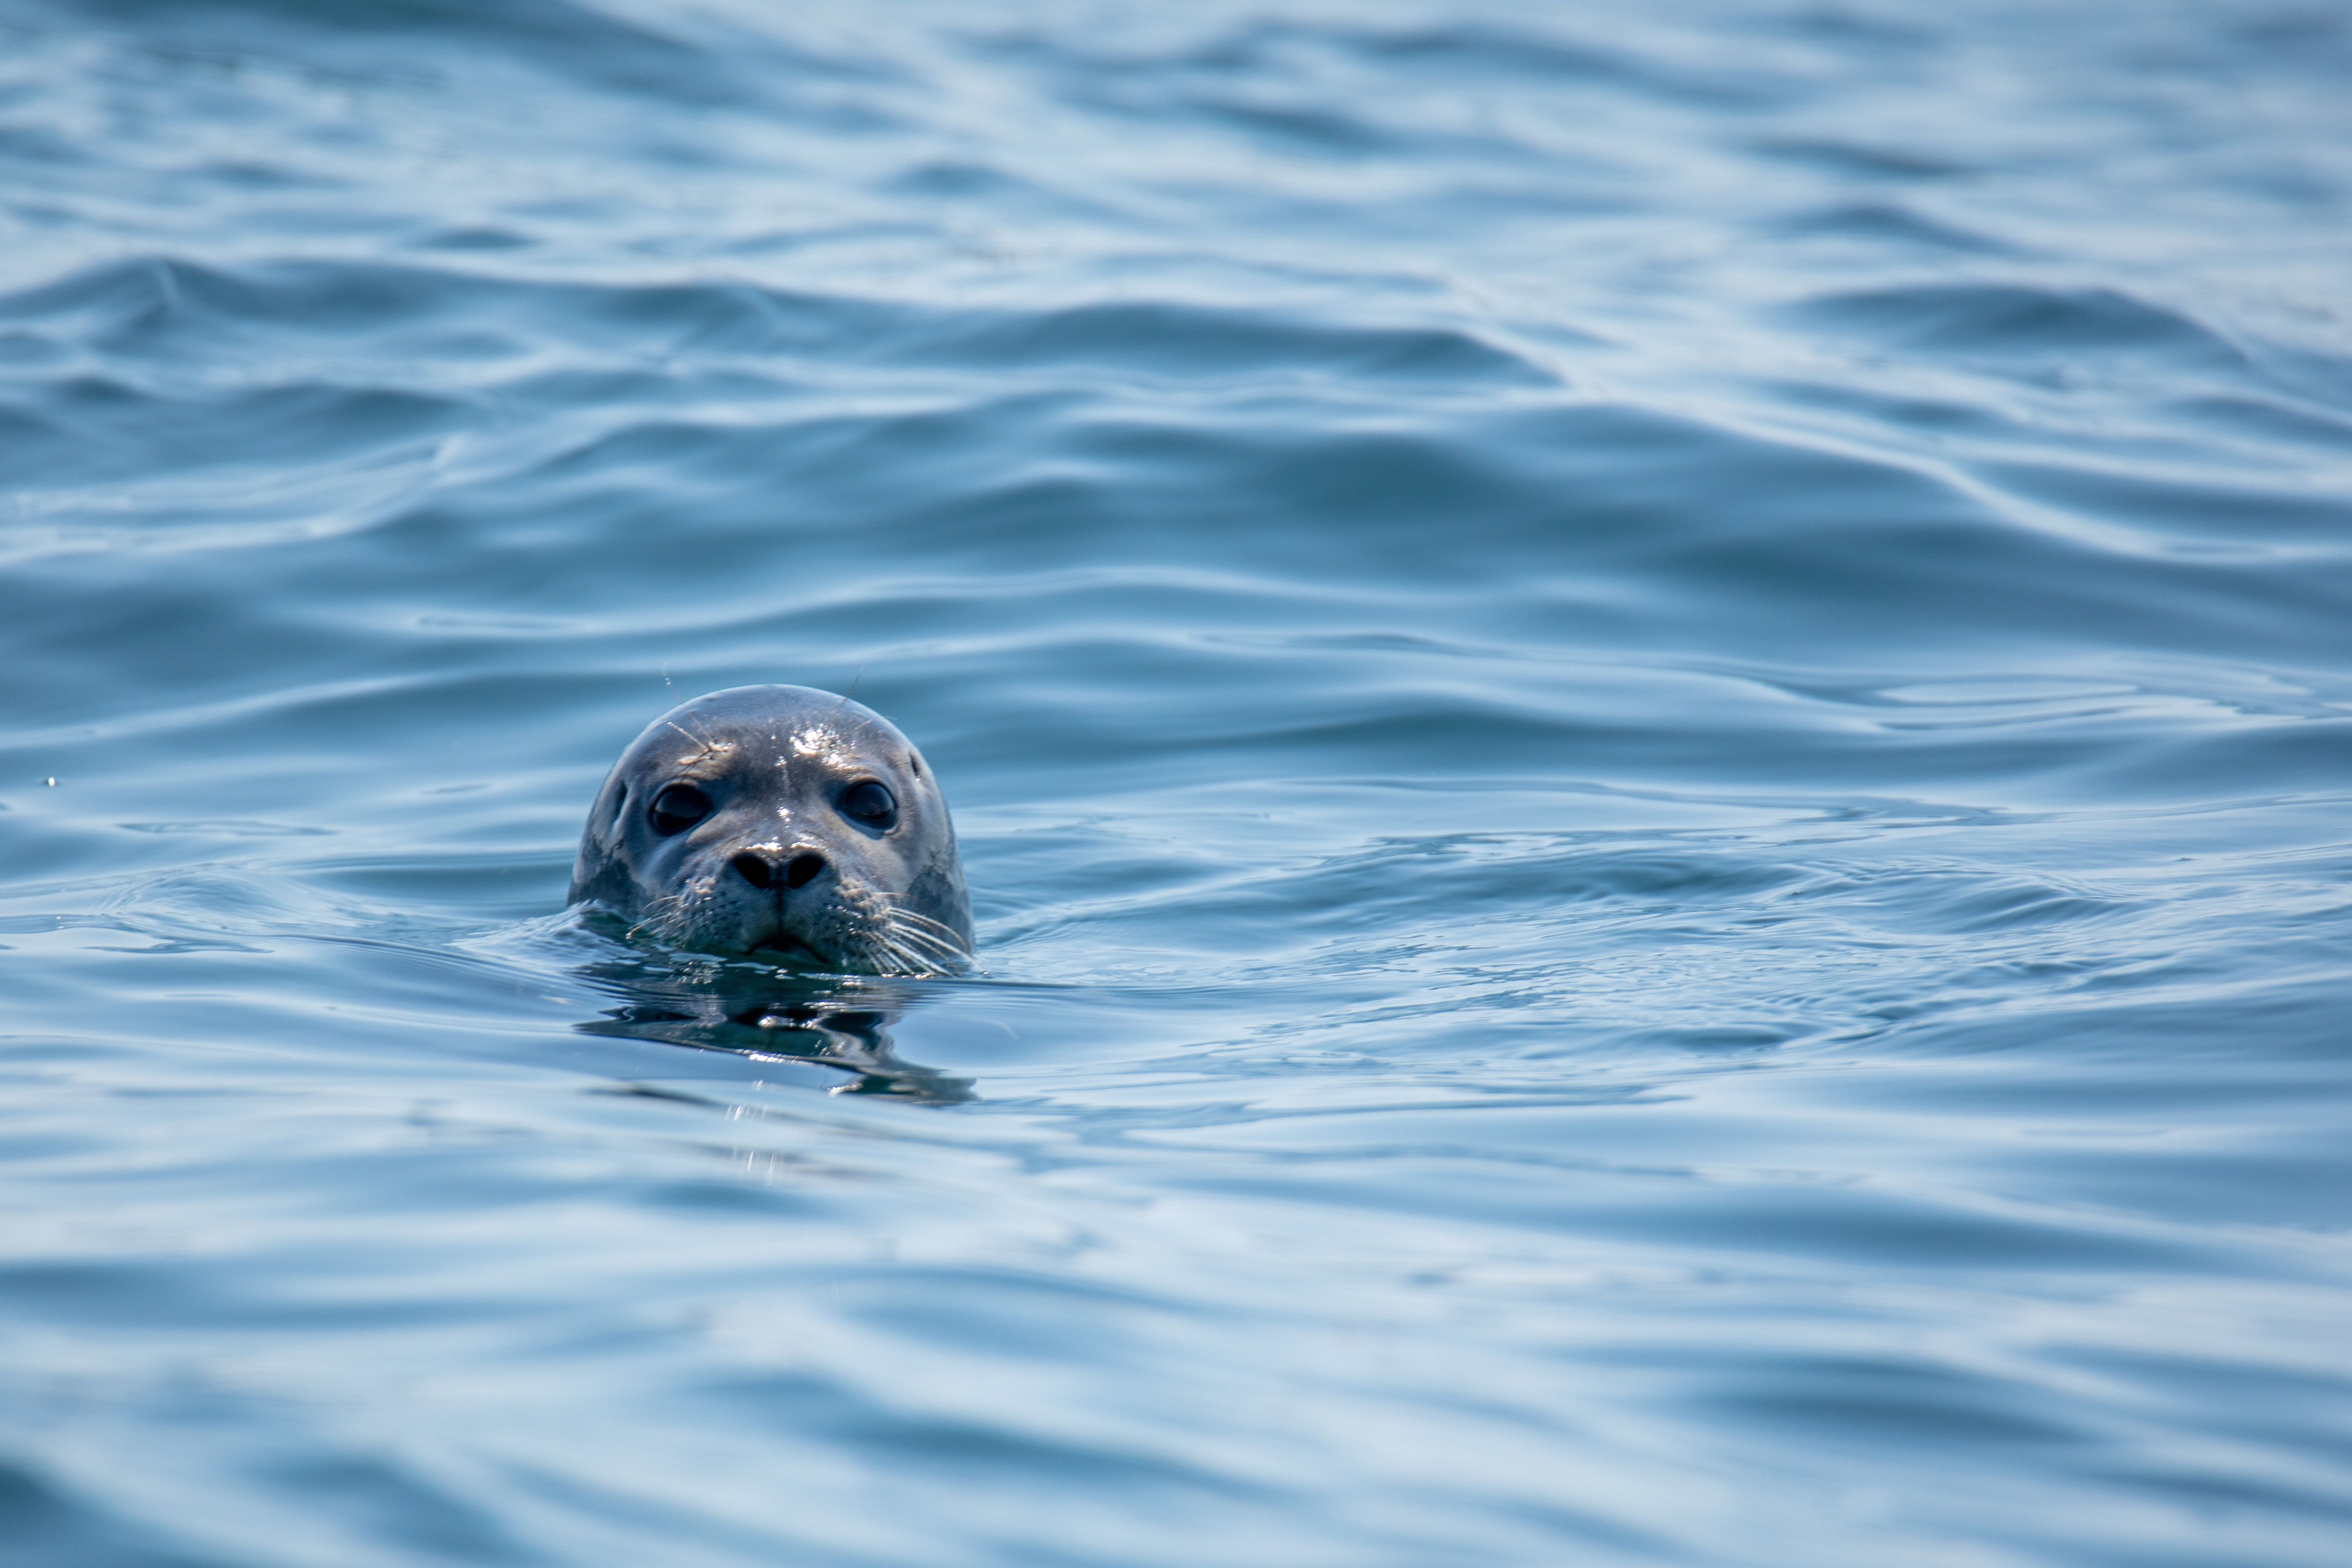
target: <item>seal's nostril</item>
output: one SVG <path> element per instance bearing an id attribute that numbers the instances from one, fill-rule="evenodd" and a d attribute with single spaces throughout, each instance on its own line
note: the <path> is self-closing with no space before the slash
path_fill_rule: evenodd
<path id="1" fill-rule="evenodd" d="M 787 888 L 797 889 L 814 879 L 825 868 L 825 862 L 822 857 L 813 851 L 796 856 L 789 864 L 784 873 Z"/>
<path id="2" fill-rule="evenodd" d="M 765 857 L 746 851 L 734 857 L 730 864 L 748 882 L 755 888 L 764 890 L 771 889 L 775 883 L 775 868 Z"/>

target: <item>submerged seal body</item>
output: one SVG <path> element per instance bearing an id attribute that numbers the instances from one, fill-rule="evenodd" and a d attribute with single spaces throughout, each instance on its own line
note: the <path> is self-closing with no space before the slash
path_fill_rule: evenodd
<path id="1" fill-rule="evenodd" d="M 898 974 L 956 971 L 967 962 L 972 939 L 969 904 L 948 807 L 919 752 L 888 721 L 844 697 L 794 685 L 738 687 L 698 698 L 656 719 L 623 753 L 593 805 L 580 847 L 568 901 L 594 903 L 667 944 L 708 952 L 770 954 L 840 972 Z"/>

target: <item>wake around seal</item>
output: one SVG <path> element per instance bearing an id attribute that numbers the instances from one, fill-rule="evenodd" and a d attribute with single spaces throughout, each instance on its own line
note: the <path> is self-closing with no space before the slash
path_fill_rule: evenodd
<path id="1" fill-rule="evenodd" d="M 889 721 L 845 697 L 793 685 L 737 687 L 698 698 L 656 719 L 623 753 L 593 805 L 578 852 L 568 902 L 593 904 L 631 923 L 631 931 L 678 948 L 765 956 L 835 972 L 898 975 L 956 972 L 967 964 L 972 942 L 969 902 L 947 805 L 918 751 Z"/>

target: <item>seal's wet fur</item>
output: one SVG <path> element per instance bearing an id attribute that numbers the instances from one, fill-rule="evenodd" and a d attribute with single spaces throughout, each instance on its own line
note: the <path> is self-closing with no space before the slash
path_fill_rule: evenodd
<path id="1" fill-rule="evenodd" d="M 569 897 L 629 921 L 633 932 L 697 952 L 757 953 L 845 973 L 902 974 L 956 971 L 967 963 L 972 941 L 969 903 L 948 806 L 917 749 L 888 721 L 846 698 L 800 686 L 740 687 L 699 697 L 658 718 L 626 749 L 602 788 L 583 835 Z M 859 786 L 879 784 L 895 807 L 886 826 L 869 808 L 881 798 Z M 679 827 L 680 817 L 707 805 L 707 813 Z M 656 809 L 684 800 L 688 812 Z"/>

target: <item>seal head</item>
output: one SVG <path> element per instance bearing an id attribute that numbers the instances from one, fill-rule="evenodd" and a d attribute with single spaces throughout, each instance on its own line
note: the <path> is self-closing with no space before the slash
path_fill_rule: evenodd
<path id="1" fill-rule="evenodd" d="M 792 685 L 732 688 L 693 700 L 656 720 L 623 753 L 593 806 L 581 843 L 568 901 L 599 905 L 661 942 L 698 951 L 761 954 L 836 972 L 894 974 L 950 972 L 964 967 L 972 944 L 969 902 L 948 807 L 919 752 L 890 721 L 845 697 Z"/>

